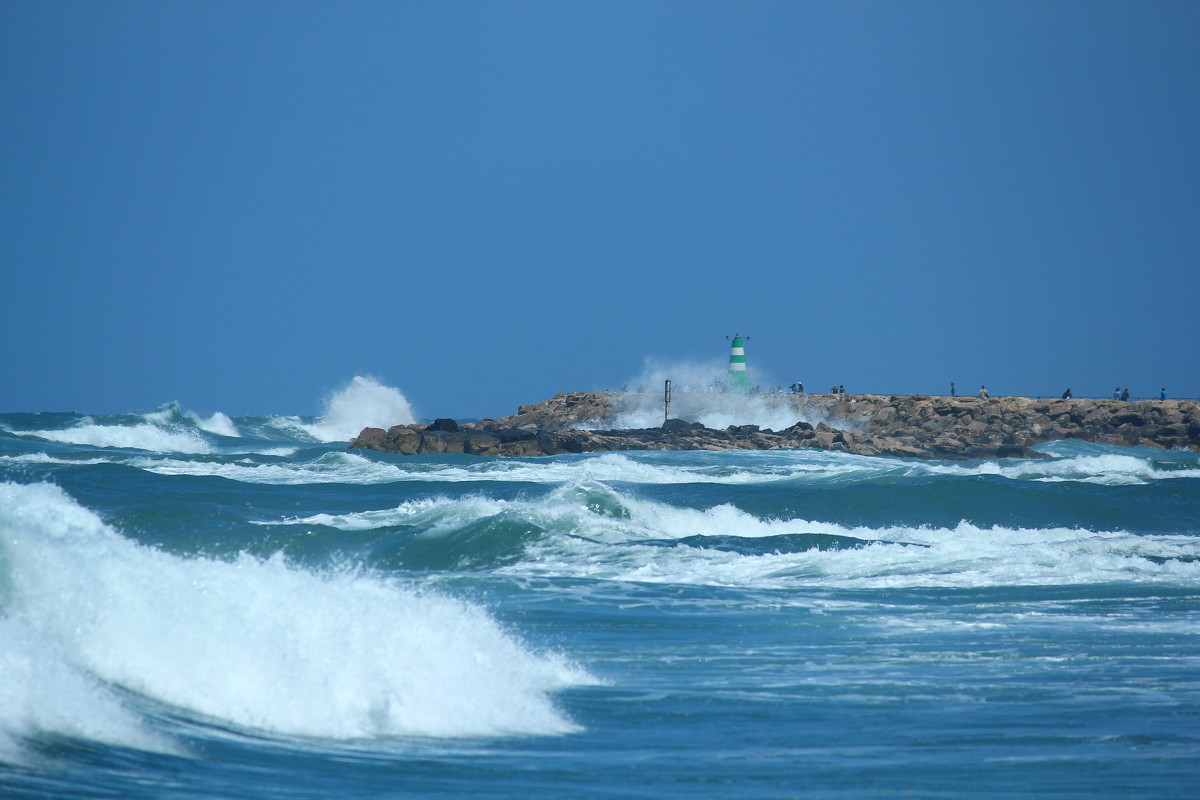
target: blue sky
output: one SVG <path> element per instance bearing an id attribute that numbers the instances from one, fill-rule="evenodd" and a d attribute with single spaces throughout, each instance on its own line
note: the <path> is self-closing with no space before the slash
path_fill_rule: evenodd
<path id="1" fill-rule="evenodd" d="M 1200 397 L 1200 2 L 383 2 L 8 2 L 0 4 L 0 333 L 6 341 L 0 411 L 71 410 L 93 413 L 148 410 L 172 399 L 197 412 L 314 414 L 323 396 L 361 374 L 401 389 L 421 416 L 497 416 L 558 392 L 610 388 L 635 379 L 647 358 L 667 363 L 726 359 L 729 335 L 750 335 L 746 357 L 761 383 L 844 384 L 849 392 L 937 393 L 987 384 L 994 394 L 1106 394 L 1119 384 L 1134 393 Z"/>

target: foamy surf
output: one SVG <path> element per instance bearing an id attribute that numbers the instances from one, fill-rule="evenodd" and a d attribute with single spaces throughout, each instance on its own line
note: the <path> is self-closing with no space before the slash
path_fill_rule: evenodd
<path id="1" fill-rule="evenodd" d="M 140 748 L 163 746 L 164 739 L 108 688 L 116 685 L 164 705 L 241 728 L 281 734 L 344 739 L 384 736 L 454 737 L 568 733 L 579 729 L 556 708 L 550 695 L 561 688 L 593 682 L 586 673 L 560 657 L 528 650 L 476 605 L 356 571 L 315 572 L 291 566 L 278 557 L 264 560 L 243 555 L 232 562 L 181 558 L 129 542 L 53 485 L 0 484 L 0 628 L 9 644 L 0 665 L 0 745 L 10 753 L 26 738 L 50 733 L 94 738 Z M 78 712 L 67 714 L 66 699 Z"/>
<path id="2" fill-rule="evenodd" d="M 1200 469 L 1180 468 L 1168 462 L 1159 461 L 1154 458 L 1111 453 L 1093 455 L 1067 455 L 1050 459 L 998 461 L 988 461 L 974 465 L 916 462 L 910 469 L 910 473 L 918 473 L 972 476 L 992 475 L 1013 480 L 1028 480 L 1044 482 L 1077 482 L 1104 485 L 1135 485 L 1157 480 L 1200 478 Z"/>
<path id="3" fill-rule="evenodd" d="M 197 430 L 163 428 L 151 422 L 130 425 L 122 424 L 96 424 L 88 420 L 73 427 L 59 430 L 44 430 L 20 432 L 24 435 L 33 436 L 54 442 L 103 448 L 135 449 L 165 453 L 207 454 L 215 451 L 215 447 Z"/>
<path id="4" fill-rule="evenodd" d="M 1068 529 L 1015 529 L 977 526 L 964 522 L 953 528 L 860 528 L 796 520 L 770 522 L 747 520 L 735 509 L 719 508 L 703 514 L 705 526 L 728 531 L 720 536 L 698 532 L 674 538 L 688 540 L 672 546 L 644 544 L 636 536 L 622 544 L 585 537 L 547 537 L 530 545 L 522 562 L 499 570 L 512 575 L 769 590 L 792 588 L 858 590 L 940 588 L 947 589 L 1085 585 L 1099 583 L 1181 585 L 1200 586 L 1200 550 L 1191 536 L 1136 536 L 1117 531 L 1101 533 Z M 767 537 L 781 537 L 768 552 L 746 552 L 729 540 Z"/>
<path id="5" fill-rule="evenodd" d="M 241 433 L 232 419 L 225 414 L 218 411 L 207 417 L 201 415 L 194 412 L 182 409 L 178 402 L 173 402 L 165 405 L 156 411 L 144 415 L 147 421 L 161 427 L 168 427 L 179 422 L 184 421 L 204 431 L 220 436 L 232 438 L 241 437 Z"/>
<path id="6" fill-rule="evenodd" d="M 830 588 L 998 587 L 1024 585 L 1066 585 L 1098 582 L 1200 584 L 1200 546 L 1194 536 L 1135 534 L 1120 530 L 1098 531 L 1059 527 L 1037 528 L 978 525 L 964 520 L 953 526 L 854 526 L 802 518 L 762 518 L 727 503 L 705 508 L 679 507 L 622 493 L 594 481 L 561 487 L 536 499 L 499 500 L 482 496 L 430 498 L 402 503 L 394 508 L 338 515 L 322 514 L 260 523 L 282 525 L 318 525 L 349 531 L 367 531 L 402 526 L 423 531 L 422 536 L 448 536 L 490 520 L 511 519 L 540 534 L 527 542 L 519 562 L 499 567 L 505 574 L 563 578 L 750 587 L 769 589 L 804 586 Z M 754 540 L 772 540 L 770 548 L 757 545 Z"/>
<path id="7" fill-rule="evenodd" d="M 326 452 L 309 461 L 284 463 L 261 463 L 250 458 L 238 458 L 220 461 L 149 458 L 128 460 L 128 464 L 152 473 L 167 475 L 188 475 L 202 477 L 219 477 L 246 483 L 270 485 L 297 485 L 335 483 L 365 485 L 394 482 L 406 479 L 407 473 L 396 465 L 375 462 L 354 453 Z M 273 455 L 270 450 L 260 455 Z"/>

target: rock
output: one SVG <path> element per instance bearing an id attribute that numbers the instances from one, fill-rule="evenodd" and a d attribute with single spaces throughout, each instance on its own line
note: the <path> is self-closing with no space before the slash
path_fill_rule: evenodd
<path id="1" fill-rule="evenodd" d="M 888 406 L 879 410 L 873 417 L 873 423 L 881 427 L 887 425 L 895 420 L 898 412 L 895 406 Z"/>
<path id="2" fill-rule="evenodd" d="M 467 436 L 464 440 L 464 448 L 463 452 L 472 455 L 488 455 L 497 454 L 502 440 L 493 435 L 486 433 L 480 433 L 480 434 Z"/>
<path id="3" fill-rule="evenodd" d="M 825 449 L 829 449 L 834 442 L 835 434 L 831 429 L 823 430 L 818 429 L 815 433 L 811 441 L 818 447 Z"/>
<path id="4" fill-rule="evenodd" d="M 388 433 L 388 439 L 391 451 L 403 454 L 417 454 L 422 452 L 422 437 L 419 431 L 409 428 L 391 428 Z M 372 449 L 386 450 L 390 448 L 377 447 Z"/>
<path id="5" fill-rule="evenodd" d="M 361 443 L 365 447 L 386 440 L 388 432 L 381 428 L 369 427 L 362 430 L 356 440 Z"/>
<path id="6" fill-rule="evenodd" d="M 678 450 L 770 449 L 810 447 L 871 455 L 878 454 L 909 457 L 972 458 L 1036 457 L 1027 447 L 1055 439 L 1075 439 L 1105 443 L 1200 449 L 1200 404 L 1195 401 L 1143 401 L 1135 404 L 1105 400 L 1036 400 L 1028 398 L 963 398 L 862 395 L 846 401 L 830 396 L 801 395 L 763 398 L 795 411 L 797 417 L 821 420 L 815 425 L 802 421 L 777 432 L 747 423 L 719 431 L 682 419 L 669 419 L 659 428 L 614 431 L 610 425 L 622 409 L 622 396 L 611 393 L 565 393 L 536 404 L 519 406 L 517 415 L 460 426 L 452 419 L 438 419 L 432 424 L 363 429 L 350 447 L 405 454 L 450 452 L 494 456 L 534 456 L 567 453 L 645 449 Z M 580 430 L 584 424 L 597 430 Z"/>

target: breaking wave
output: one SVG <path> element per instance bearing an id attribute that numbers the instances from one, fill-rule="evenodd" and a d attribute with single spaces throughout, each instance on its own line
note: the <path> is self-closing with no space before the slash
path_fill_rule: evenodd
<path id="1" fill-rule="evenodd" d="M 282 519 L 260 524 L 322 526 L 348 531 L 395 529 L 420 532 L 413 540 L 395 543 L 399 549 L 437 539 L 448 549 L 469 542 L 478 552 L 457 554 L 469 568 L 492 567 L 512 575 L 767 588 L 814 586 L 847 588 L 966 587 L 1122 582 L 1171 582 L 1200 586 L 1200 544 L 1194 536 L 1135 534 L 1120 530 L 1098 531 L 1075 528 L 1033 528 L 977 525 L 964 520 L 953 526 L 853 526 L 800 518 L 761 517 L 729 504 L 694 509 L 636 497 L 593 481 L 562 486 L 540 498 L 507 500 L 478 496 L 407 501 L 391 509 Z M 510 542 L 483 542 L 480 535 L 518 539 L 520 555 L 514 558 Z M 480 560 L 488 553 L 499 554 L 492 564 Z M 399 558 L 406 567 L 431 566 Z"/>
<path id="2" fill-rule="evenodd" d="M 241 730 L 342 739 L 399 735 L 451 737 L 568 733 L 579 729 L 556 708 L 549 695 L 565 687 L 593 682 L 589 675 L 558 656 L 530 651 L 476 605 L 359 570 L 312 571 L 289 565 L 281 558 L 260 559 L 243 555 L 232 561 L 182 558 L 130 542 L 53 485 L 0 484 L 0 636 L 6 644 L 0 660 L 0 758 L 13 758 L 28 738 L 51 734 L 83 737 L 145 749 L 175 750 L 178 746 L 137 709 L 132 695 Z"/>
<path id="3" fill-rule="evenodd" d="M 413 423 L 416 419 L 410 403 L 398 389 L 381 384 L 375 378 L 356 376 L 350 383 L 333 394 L 326 402 L 318 421 L 310 424 L 294 420 L 293 425 L 319 442 L 347 441 L 355 437 L 366 427 L 387 427 Z"/>

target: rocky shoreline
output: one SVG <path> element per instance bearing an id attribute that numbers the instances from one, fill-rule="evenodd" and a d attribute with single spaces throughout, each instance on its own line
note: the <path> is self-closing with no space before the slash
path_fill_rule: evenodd
<path id="1" fill-rule="evenodd" d="M 859 454 L 948 459 L 1041 456 L 1028 448 L 1044 442 L 1070 439 L 1110 444 L 1200 451 L 1200 402 L 1171 400 L 1133 401 L 1091 399 L 1041 400 L 1019 397 L 982 399 L 915 395 L 778 395 L 757 397 L 756 401 L 772 406 L 776 416 L 793 417 L 798 421 L 778 431 L 744 424 L 717 429 L 675 418 L 655 427 L 615 428 L 616 422 L 643 398 L 613 392 L 560 394 L 539 403 L 520 407 L 515 415 L 460 425 L 444 418 L 429 425 L 416 424 L 364 429 L 349 447 L 409 455 L 451 453 L 514 457 L 625 450 L 701 450 L 810 448 Z"/>

